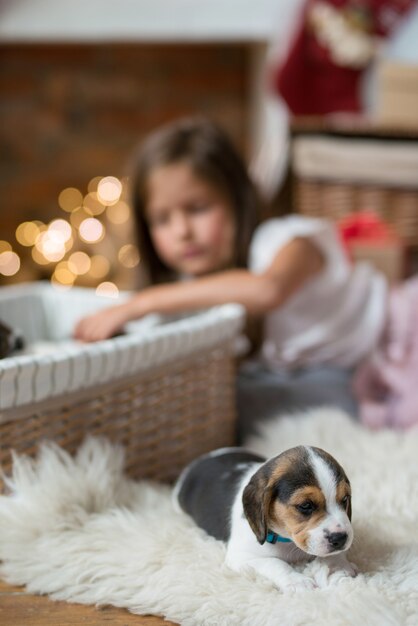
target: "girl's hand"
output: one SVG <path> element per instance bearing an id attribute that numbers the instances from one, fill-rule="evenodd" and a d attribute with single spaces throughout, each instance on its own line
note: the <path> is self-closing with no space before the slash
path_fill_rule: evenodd
<path id="1" fill-rule="evenodd" d="M 94 342 L 110 338 L 123 328 L 124 324 L 129 320 L 124 305 L 118 305 L 98 312 L 98 313 L 82 318 L 75 327 L 73 335 L 75 339 L 86 342 Z"/>

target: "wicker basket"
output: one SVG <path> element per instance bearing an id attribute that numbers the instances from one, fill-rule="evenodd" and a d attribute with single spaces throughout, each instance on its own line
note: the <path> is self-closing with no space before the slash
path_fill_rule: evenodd
<path id="1" fill-rule="evenodd" d="M 234 344 L 243 322 L 243 309 L 237 305 L 226 305 L 170 322 L 144 320 L 144 324 L 138 324 L 126 335 L 98 343 L 71 347 L 64 343 L 62 349 L 46 355 L 27 355 L 4 359 L 0 363 L 0 464 L 6 472 L 11 468 L 11 449 L 33 456 L 41 439 L 49 439 L 73 453 L 86 435 L 102 435 L 125 446 L 127 472 L 134 477 L 173 481 L 184 466 L 198 455 L 220 446 L 233 445 L 236 439 Z M 0 289 L 0 318 L 10 324 L 26 312 L 28 323 L 22 334 L 37 338 L 36 329 L 41 333 L 49 325 L 39 312 L 43 310 L 60 322 L 62 329 L 74 324 L 76 318 L 104 304 L 85 289 L 59 295 L 49 287 L 37 286 Z M 32 316 L 27 313 L 27 300 L 33 301 Z M 56 327 L 50 330 L 56 341 L 60 334 Z"/>
<path id="2" fill-rule="evenodd" d="M 326 138 L 319 136 L 297 137 L 294 141 L 292 156 L 292 170 L 294 174 L 294 209 L 302 214 L 338 220 L 355 211 L 372 211 L 394 227 L 405 243 L 410 246 L 418 246 L 418 143 L 411 142 L 338 138 Z"/>

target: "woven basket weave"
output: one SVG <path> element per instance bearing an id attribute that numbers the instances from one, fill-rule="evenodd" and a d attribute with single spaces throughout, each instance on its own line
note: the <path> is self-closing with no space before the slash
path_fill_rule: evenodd
<path id="1" fill-rule="evenodd" d="M 208 352 L 117 383 L 109 384 L 41 403 L 37 406 L 27 407 L 25 411 L 11 410 L 3 416 L 3 421 L 0 425 L 0 464 L 6 473 L 10 470 L 12 459 L 11 450 L 34 456 L 41 440 L 52 440 L 73 454 L 86 435 L 104 436 L 125 446 L 126 471 L 134 478 L 147 478 L 172 482 L 184 466 L 198 455 L 216 448 L 236 444 L 235 419 L 234 369 L 230 346 L 224 345 Z"/>
<path id="2" fill-rule="evenodd" d="M 367 210 L 375 213 L 394 228 L 406 244 L 412 246 L 418 246 L 418 191 L 377 187 L 372 185 L 366 186 L 353 183 L 339 183 L 324 181 L 305 180 L 301 178 L 295 178 L 293 194 L 295 210 L 300 213 L 305 215 L 330 219 L 337 221 L 353 213 Z"/>
<path id="3" fill-rule="evenodd" d="M 299 137 L 294 142 L 292 157 L 292 170 L 294 174 L 293 202 L 295 211 L 310 216 L 327 218 L 337 221 L 354 212 L 361 211 L 372 211 L 388 223 L 392 225 L 408 246 L 418 246 L 418 143 L 362 141 L 357 139 L 331 139 L 318 136 Z"/>
<path id="4" fill-rule="evenodd" d="M 20 403 L 19 388 L 26 389 L 27 385 L 23 375 L 31 360 L 29 356 L 0 361 L 0 389 L 15 389 L 14 402 L 5 393 L 0 411 L 0 464 L 7 475 L 12 463 L 12 450 L 34 456 L 41 440 L 49 439 L 55 442 L 73 454 L 86 435 L 104 436 L 125 446 L 127 472 L 134 478 L 147 478 L 170 482 L 175 479 L 183 467 L 198 455 L 216 448 L 236 444 L 234 341 L 242 325 L 243 313 L 239 306 L 227 305 L 184 319 L 149 329 L 144 337 L 140 333 L 108 341 L 102 360 L 105 366 L 114 355 L 120 365 L 101 369 L 101 381 L 93 376 L 92 366 L 98 359 L 98 344 L 84 346 L 80 355 L 70 355 L 74 362 L 83 357 L 91 360 L 88 374 L 77 388 L 67 393 L 53 394 L 54 385 L 45 385 L 46 375 L 37 379 L 32 372 L 48 366 L 46 373 L 53 380 L 66 362 L 65 355 L 55 359 L 33 358 L 35 368 L 27 370 L 32 377 L 33 401 Z M 36 396 L 38 379 L 50 393 Z M 4 408 L 6 401 L 12 406 Z"/>

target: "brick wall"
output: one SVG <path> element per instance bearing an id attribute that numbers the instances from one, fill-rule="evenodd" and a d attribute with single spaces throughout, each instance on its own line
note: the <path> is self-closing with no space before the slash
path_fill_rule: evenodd
<path id="1" fill-rule="evenodd" d="M 149 131 L 164 122 L 185 114 L 204 113 L 222 124 L 245 153 L 248 121 L 248 77 L 249 49 L 244 45 L 132 45 L 101 44 L 97 45 L 1 45 L 0 51 L 0 239 L 7 239 L 24 256 L 25 251 L 14 239 L 15 228 L 21 221 L 39 219 L 45 222 L 60 215 L 56 197 L 63 188 L 74 185 L 84 192 L 90 179 L 98 175 L 123 175 L 127 157 L 135 144 Z M 15 282 L 25 277 L 21 272 L 7 282 Z"/>

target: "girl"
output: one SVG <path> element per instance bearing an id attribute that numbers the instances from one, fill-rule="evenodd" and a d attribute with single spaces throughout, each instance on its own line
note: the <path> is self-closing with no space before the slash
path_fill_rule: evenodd
<path id="1" fill-rule="evenodd" d="M 384 319 L 385 280 L 367 266 L 351 267 L 333 225 L 325 221 L 297 216 L 269 220 L 256 229 L 259 200 L 242 162 L 224 133 L 210 122 L 200 119 L 185 119 L 158 130 L 144 143 L 136 161 L 132 179 L 134 211 L 136 215 L 144 288 L 129 300 L 81 320 L 75 330 L 75 337 L 85 341 L 106 339 L 122 329 L 125 323 L 151 313 L 172 314 L 230 302 L 242 303 L 250 316 L 265 317 L 265 331 L 262 350 L 263 359 L 271 365 L 295 366 L 317 363 L 330 363 L 346 366 L 353 366 L 376 344 Z"/>
<path id="2" fill-rule="evenodd" d="M 144 143 L 134 164 L 134 174 L 131 178 L 141 260 L 143 288 L 129 300 L 81 320 L 75 328 L 75 338 L 85 341 L 103 340 L 120 331 L 127 322 L 151 313 L 174 314 L 231 302 L 242 303 L 250 316 L 264 319 L 264 336 L 261 343 L 260 360 L 269 370 L 299 372 L 295 382 L 300 389 L 300 373 L 305 366 L 329 364 L 351 368 L 377 344 L 384 322 L 386 290 L 384 279 L 367 265 L 351 268 L 334 226 L 326 221 L 297 216 L 269 220 L 257 228 L 257 219 L 260 203 L 243 163 L 222 130 L 204 119 L 184 119 L 154 132 Z M 316 404 L 332 403 L 332 392 L 347 387 L 347 383 L 335 380 L 335 368 L 328 392 L 316 399 Z M 272 403 L 272 412 L 285 408 L 279 398 Z M 319 372 L 318 384 L 323 388 L 328 378 Z M 246 380 L 245 389 L 251 388 L 251 380 Z M 310 403 L 310 393 L 302 406 Z M 349 401 L 343 407 L 353 409 Z"/>

